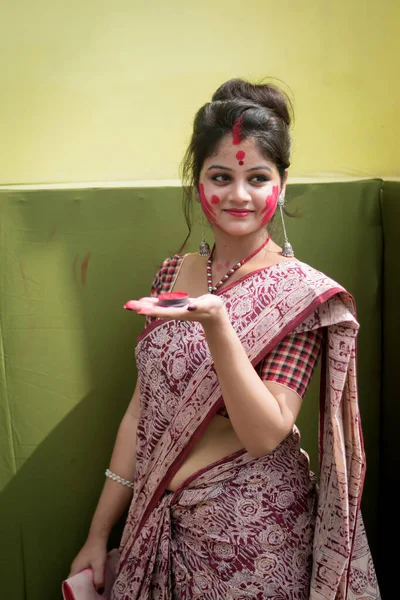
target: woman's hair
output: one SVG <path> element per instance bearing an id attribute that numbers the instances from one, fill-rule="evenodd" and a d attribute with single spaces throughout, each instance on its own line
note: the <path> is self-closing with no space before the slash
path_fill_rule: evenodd
<path id="1" fill-rule="evenodd" d="M 224 136 L 232 133 L 236 124 L 240 123 L 240 139 L 252 138 L 257 144 L 264 157 L 275 164 L 282 182 L 285 170 L 290 166 L 290 150 L 291 142 L 290 131 L 291 117 L 293 113 L 292 104 L 287 94 L 274 84 L 253 84 L 241 79 L 231 79 L 220 86 L 212 96 L 212 101 L 202 106 L 195 116 L 192 136 L 181 165 L 183 188 L 183 207 L 189 233 L 186 239 L 190 236 L 192 219 L 193 193 L 198 187 L 200 174 L 204 161 L 218 150 L 218 145 Z"/>

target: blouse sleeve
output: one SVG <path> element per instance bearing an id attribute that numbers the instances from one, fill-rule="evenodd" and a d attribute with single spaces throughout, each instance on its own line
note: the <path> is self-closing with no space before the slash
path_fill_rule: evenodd
<path id="1" fill-rule="evenodd" d="M 157 270 L 151 286 L 150 297 L 155 297 L 160 294 L 163 287 L 163 282 L 166 270 L 168 269 L 168 264 L 170 259 L 166 258 Z M 155 319 L 154 317 L 150 316 L 146 316 L 145 323 L 145 327 L 148 327 Z"/>
<path id="2" fill-rule="evenodd" d="M 162 293 L 168 292 L 174 279 L 175 274 L 180 257 L 180 255 L 176 255 L 171 258 L 166 258 L 158 269 L 152 283 L 150 294 L 151 297 L 155 297 Z M 147 328 L 156 318 L 147 315 L 145 325 Z"/>
<path id="3" fill-rule="evenodd" d="M 321 349 L 323 333 L 321 329 L 290 334 L 279 343 L 261 362 L 257 367 L 257 371 L 263 381 L 273 381 L 286 386 L 295 392 L 302 398 L 304 397 L 315 369 Z"/>

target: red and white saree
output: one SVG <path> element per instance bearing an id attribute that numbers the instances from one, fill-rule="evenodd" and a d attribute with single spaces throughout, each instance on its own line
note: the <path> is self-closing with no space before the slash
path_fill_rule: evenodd
<path id="1" fill-rule="evenodd" d="M 269 454 L 260 458 L 253 458 L 243 449 L 194 474 L 175 492 L 167 491 L 168 484 L 223 403 L 217 377 L 201 324 L 194 322 L 156 321 L 139 337 L 136 356 L 141 385 L 141 413 L 138 427 L 135 490 L 121 544 L 117 576 L 111 596 L 112 600 L 232 599 L 317 600 L 380 599 L 374 570 L 359 511 L 365 468 L 365 462 L 357 397 L 356 364 L 356 336 L 358 328 L 351 296 L 339 285 L 321 273 L 298 261 L 288 261 L 250 274 L 220 291 L 232 323 L 254 367 L 289 333 L 325 328 L 326 333 L 323 345 L 320 411 L 320 477 L 318 493 L 307 455 L 300 447 L 300 436 L 297 428 Z"/>

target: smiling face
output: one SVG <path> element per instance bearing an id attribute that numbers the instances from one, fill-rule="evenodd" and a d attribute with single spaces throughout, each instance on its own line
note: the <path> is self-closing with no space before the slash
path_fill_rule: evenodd
<path id="1" fill-rule="evenodd" d="M 280 191 L 285 188 L 285 182 L 281 182 L 280 176 L 275 164 L 265 159 L 256 143 L 250 139 L 242 140 L 239 145 L 232 143 L 232 135 L 227 135 L 221 141 L 216 153 L 205 160 L 200 175 L 199 182 L 200 202 L 205 215 L 209 222 L 223 231 L 231 235 L 246 235 L 258 231 L 268 223 L 275 212 Z"/>

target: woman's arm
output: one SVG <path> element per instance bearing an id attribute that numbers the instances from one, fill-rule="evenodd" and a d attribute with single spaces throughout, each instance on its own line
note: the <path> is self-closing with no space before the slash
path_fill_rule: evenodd
<path id="1" fill-rule="evenodd" d="M 295 392 L 283 385 L 275 382 L 263 382 L 254 369 L 230 321 L 221 298 L 215 295 L 207 294 L 191 300 L 189 306 L 181 308 L 167 308 L 158 306 L 157 299 L 150 297 L 142 298 L 138 301 L 130 301 L 130 308 L 140 314 L 167 319 L 192 320 L 200 322 L 203 326 L 229 416 L 236 433 L 243 445 L 250 454 L 256 457 L 265 455 L 275 448 L 291 431 L 301 406 L 301 398 Z"/>
<path id="2" fill-rule="evenodd" d="M 262 381 L 250 362 L 242 345 L 230 322 L 226 312 L 222 309 L 214 318 L 202 320 L 202 324 L 213 360 L 224 400 L 231 422 L 239 438 L 248 452 L 255 457 L 262 456 L 273 450 L 291 431 L 301 406 L 301 398 L 293 391 L 279 383 Z"/>
<path id="3" fill-rule="evenodd" d="M 301 398 L 294 392 L 288 388 L 278 383 L 268 381 L 264 383 L 254 369 L 225 311 L 221 311 L 217 318 L 203 321 L 203 326 L 214 363 L 225 404 L 232 424 L 238 437 L 248 452 L 254 456 L 263 456 L 275 448 L 291 431 L 301 406 Z"/>
<path id="4" fill-rule="evenodd" d="M 84 569 L 91 567 L 93 571 L 94 584 L 97 589 L 101 589 L 104 582 L 104 567 L 108 537 L 114 525 L 118 520 L 132 498 L 132 489 L 107 478 L 105 483 L 93 517 L 86 542 L 72 563 L 69 577 Z M 119 427 L 110 463 L 110 470 L 126 480 L 133 481 L 135 472 L 136 434 L 139 415 L 140 401 L 139 380 L 129 405 Z"/>
<path id="5" fill-rule="evenodd" d="M 112 472 L 129 481 L 133 481 L 135 472 L 136 436 L 136 432 L 139 415 L 139 383 L 137 382 L 134 393 L 124 416 L 120 424 L 112 454 L 109 468 Z M 107 539 L 114 525 L 119 519 L 132 497 L 132 489 L 122 485 L 106 477 L 104 485 L 89 531 L 89 537 L 98 537 Z"/>

